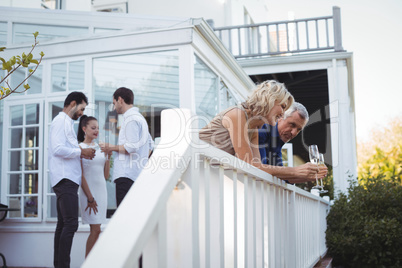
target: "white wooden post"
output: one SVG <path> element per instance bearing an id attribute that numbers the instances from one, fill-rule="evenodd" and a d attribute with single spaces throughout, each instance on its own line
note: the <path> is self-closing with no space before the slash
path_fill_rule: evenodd
<path id="1" fill-rule="evenodd" d="M 353 127 L 354 112 L 350 107 L 351 98 L 349 94 L 348 72 L 345 60 L 339 60 L 333 59 L 332 64 L 328 69 L 329 96 L 330 106 L 332 154 L 334 181 L 334 187 L 335 195 L 337 195 L 339 191 L 345 193 L 347 192 L 349 175 L 356 176 L 357 174 L 357 161 L 355 141 L 355 133 Z"/>

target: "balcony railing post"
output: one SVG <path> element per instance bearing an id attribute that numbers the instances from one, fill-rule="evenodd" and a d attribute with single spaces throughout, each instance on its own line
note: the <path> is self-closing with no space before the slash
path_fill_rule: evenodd
<path id="1" fill-rule="evenodd" d="M 342 42 L 341 23 L 341 17 L 340 8 L 335 6 L 333 8 L 333 18 L 334 36 L 334 50 L 337 51 L 343 51 Z"/>
<path id="2" fill-rule="evenodd" d="M 288 263 L 289 267 L 299 267 L 296 263 L 296 247 L 297 243 L 296 226 L 297 222 L 296 221 L 296 193 L 297 192 L 293 191 L 290 194 L 289 206 L 288 231 L 288 239 L 287 243 L 288 243 L 287 255 L 289 256 Z"/>

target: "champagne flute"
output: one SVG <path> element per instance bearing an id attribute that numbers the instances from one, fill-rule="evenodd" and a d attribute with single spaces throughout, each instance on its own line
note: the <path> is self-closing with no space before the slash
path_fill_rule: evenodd
<path id="1" fill-rule="evenodd" d="M 324 166 L 325 165 L 324 156 L 321 152 L 319 155 L 319 164 L 320 166 Z M 321 190 L 318 192 L 323 193 L 327 193 L 328 191 L 329 190 L 324 190 L 324 187 L 323 183 L 322 178 L 320 178 L 321 182 Z"/>
<path id="2" fill-rule="evenodd" d="M 316 145 L 310 145 L 309 148 L 309 154 L 310 162 L 318 166 L 319 162 L 319 155 L 318 146 Z M 318 189 L 321 188 L 321 187 L 318 182 L 317 173 L 316 176 L 316 186 L 311 187 L 314 189 Z"/>

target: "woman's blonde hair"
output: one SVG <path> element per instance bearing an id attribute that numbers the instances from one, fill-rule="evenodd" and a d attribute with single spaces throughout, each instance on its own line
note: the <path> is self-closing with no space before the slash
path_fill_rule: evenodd
<path id="1" fill-rule="evenodd" d="M 257 86 L 251 95 L 246 101 L 247 104 L 253 115 L 258 116 L 266 116 L 269 112 L 274 106 L 277 100 L 281 106 L 284 102 L 287 104 L 285 110 L 286 110 L 293 104 L 294 100 L 293 96 L 289 92 L 283 83 L 278 82 L 274 80 L 267 80 Z"/>

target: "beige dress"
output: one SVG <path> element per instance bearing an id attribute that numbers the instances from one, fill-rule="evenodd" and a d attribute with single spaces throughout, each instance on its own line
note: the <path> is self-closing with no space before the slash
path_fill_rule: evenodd
<path id="1" fill-rule="evenodd" d="M 230 154 L 235 155 L 235 151 L 232 143 L 230 137 L 229 131 L 223 126 L 222 121 L 224 115 L 233 109 L 238 108 L 245 112 L 246 120 L 248 120 L 248 116 L 246 110 L 248 105 L 244 102 L 236 106 L 231 107 L 223 111 L 213 118 L 210 123 L 200 130 L 199 134 L 199 138 L 204 141 L 211 144 L 216 147 Z M 250 143 L 251 139 L 252 133 L 253 132 L 249 131 L 248 136 Z"/>

